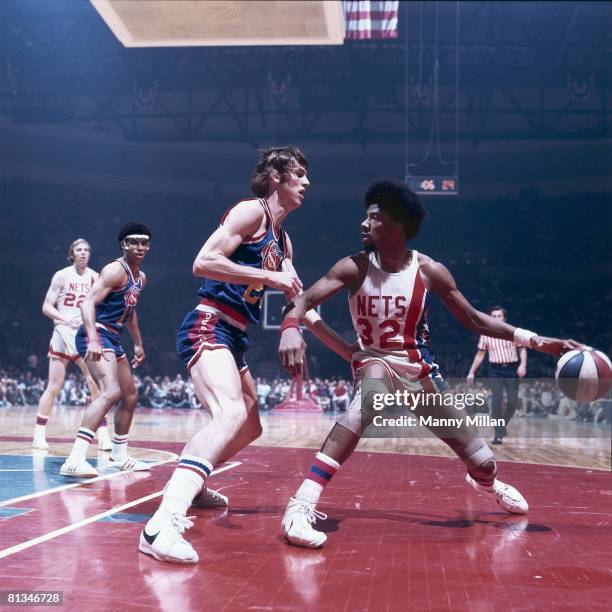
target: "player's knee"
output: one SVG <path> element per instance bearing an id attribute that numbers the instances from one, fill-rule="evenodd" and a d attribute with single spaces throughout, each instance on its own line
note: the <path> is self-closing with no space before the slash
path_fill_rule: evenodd
<path id="1" fill-rule="evenodd" d="M 121 391 L 119 386 L 113 385 L 108 385 L 104 390 L 102 394 L 104 398 L 108 404 L 112 405 L 119 401 L 121 397 Z"/>
<path id="2" fill-rule="evenodd" d="M 139 397 L 139 395 L 137 389 L 134 389 L 127 392 L 124 397 L 123 400 L 129 407 L 135 407 L 138 401 Z"/>
<path id="3" fill-rule="evenodd" d="M 55 382 L 50 382 L 47 388 L 47 391 L 54 397 L 55 397 L 59 394 L 61 390 L 63 385 L 61 383 Z"/>

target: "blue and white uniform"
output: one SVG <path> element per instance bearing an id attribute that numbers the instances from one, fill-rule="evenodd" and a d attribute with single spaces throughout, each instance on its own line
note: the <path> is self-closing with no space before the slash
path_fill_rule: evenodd
<path id="1" fill-rule="evenodd" d="M 247 370 L 244 354 L 250 345 L 246 330 L 249 323 L 259 324 L 261 314 L 261 303 L 266 289 L 265 285 L 257 284 L 245 285 L 205 279 L 198 293 L 201 299 L 196 308 L 187 314 L 178 332 L 177 339 L 177 351 L 189 371 L 203 351 L 227 348 L 232 352 L 239 371 Z M 287 236 L 281 227 L 275 228 L 270 210 L 265 199 L 258 199 L 266 215 L 266 229 L 258 235 L 245 239 L 228 258 L 236 264 L 271 271 L 279 271 L 286 254 Z M 222 218 L 221 226 L 224 222 L 233 206 Z"/>
<path id="2" fill-rule="evenodd" d="M 129 267 L 123 258 L 116 259 L 123 267 L 127 275 L 127 283 L 119 289 L 109 292 L 103 301 L 96 305 L 96 326 L 98 333 L 98 340 L 104 352 L 114 352 L 118 360 L 125 358 L 125 352 L 120 342 L 120 334 L 124 325 L 133 315 L 143 287 L 143 278 L 141 273 L 136 280 Z M 82 324 L 76 334 L 76 347 L 81 357 L 84 357 L 87 351 L 87 334 Z"/>

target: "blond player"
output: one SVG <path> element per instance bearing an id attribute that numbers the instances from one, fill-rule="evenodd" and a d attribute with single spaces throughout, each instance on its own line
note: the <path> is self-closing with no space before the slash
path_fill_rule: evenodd
<path id="1" fill-rule="evenodd" d="M 42 307 L 42 313 L 54 322 L 54 329 L 48 350 L 49 364 L 49 374 L 47 387 L 40 398 L 32 446 L 37 449 L 49 449 L 46 437 L 46 428 L 54 402 L 63 385 L 68 364 L 73 361 L 84 375 L 91 395 L 95 398 L 98 393 L 98 388 L 75 347 L 75 334 L 82 321 L 81 316 L 80 305 L 98 276 L 97 272 L 88 267 L 92 248 L 86 240 L 80 238 L 72 242 L 68 251 L 68 259 L 71 265 L 56 272 L 53 277 Z M 108 428 L 104 426 L 98 430 L 99 449 L 110 450 L 111 444 Z"/>

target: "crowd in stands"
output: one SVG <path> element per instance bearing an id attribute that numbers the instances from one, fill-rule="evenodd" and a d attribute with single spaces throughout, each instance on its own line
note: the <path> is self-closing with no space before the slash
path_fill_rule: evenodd
<path id="1" fill-rule="evenodd" d="M 33 352 L 39 362 L 32 373 L 45 376 L 47 344 L 52 325 L 39 311 L 53 272 L 67 264 L 65 255 L 68 244 L 80 235 L 92 242 L 92 266 L 97 269 L 119 254 L 115 239 L 117 228 L 126 211 L 150 225 L 155 236 L 145 263 L 147 283 L 138 312 L 147 357 L 140 371 L 148 375 L 185 373 L 174 351 L 176 331 L 186 313 L 196 304 L 199 281 L 191 275 L 192 261 L 204 238 L 214 230 L 226 206 L 242 194 L 219 193 L 215 199 L 153 193 L 113 192 L 80 185 L 45 184 L 16 179 L 5 181 L 5 197 L 10 204 L 0 220 L 4 247 L 1 259 L 5 291 L 0 320 L 0 346 L 8 348 L 2 352 L 3 365 L 21 368 Z M 612 292 L 604 263 L 609 260 L 607 224 L 593 221 L 609 216 L 608 194 L 588 194 L 546 198 L 533 193 L 510 198 L 470 199 L 461 197 L 425 202 L 429 213 L 413 247 L 446 264 L 463 292 L 475 306 L 486 311 L 497 303 L 506 307 L 509 322 L 548 335 L 576 338 L 609 353 L 612 348 L 612 334 L 605 315 L 612 303 Z M 296 266 L 307 287 L 340 258 L 360 248 L 358 227 L 363 211 L 359 202 L 336 199 L 333 205 L 313 192 L 299 217 L 288 219 L 287 229 L 297 250 Z M 478 341 L 458 324 L 436 298 L 431 304 L 430 323 L 432 346 L 445 377 L 465 377 Z M 248 360 L 255 374 L 271 379 L 281 376 L 276 355 L 277 334 L 253 331 Z M 349 370 L 316 340 L 309 343 L 311 374 L 323 378 L 333 375 L 349 376 Z M 353 333 L 344 295 L 322 306 L 324 319 L 347 339 Z M 555 360 L 529 352 L 529 376 L 548 377 L 554 372 Z M 168 214 L 178 206 L 190 214 Z M 30 231 L 23 234 L 23 220 L 27 218 Z M 516 237 L 521 235 L 521 248 L 516 248 Z M 206 214 L 191 214 L 197 210 L 206 210 Z"/>
<path id="2" fill-rule="evenodd" d="M 575 402 L 562 395 L 554 380 L 535 379 L 520 385 L 517 416 L 537 418 L 560 417 L 590 423 L 599 423 L 610 419 L 610 400 L 602 400 L 591 404 Z M 139 406 L 157 409 L 200 409 L 201 405 L 195 396 L 192 381 L 180 375 L 170 376 L 136 376 L 135 380 L 139 391 Z M 27 372 L 20 373 L 0 371 L 0 409 L 15 406 L 36 405 L 45 387 L 46 381 Z M 346 411 L 354 393 L 352 383 L 344 379 L 336 377 L 325 379 L 315 378 L 303 384 L 303 397 L 308 397 L 319 405 L 324 413 L 337 413 Z M 272 411 L 280 402 L 295 396 L 295 389 L 288 378 L 267 379 L 256 378 L 256 389 L 261 411 Z M 69 372 L 57 401 L 58 404 L 77 407 L 86 405 L 90 400 L 87 386 L 82 376 Z M 453 382 L 452 387 L 455 393 L 479 393 L 490 399 L 490 389 L 478 378 L 473 385 L 468 387 L 467 382 Z"/>

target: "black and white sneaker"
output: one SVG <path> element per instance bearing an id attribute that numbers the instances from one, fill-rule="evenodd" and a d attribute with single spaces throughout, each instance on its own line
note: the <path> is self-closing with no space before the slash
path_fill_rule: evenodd
<path id="1" fill-rule="evenodd" d="M 152 556 L 157 560 L 183 564 L 192 564 L 198 562 L 199 558 L 195 549 L 182 537 L 185 530 L 190 528 L 194 525 L 190 518 L 178 513 L 170 513 L 158 509 L 155 514 L 149 521 L 141 533 L 139 545 L 139 551 Z"/>

